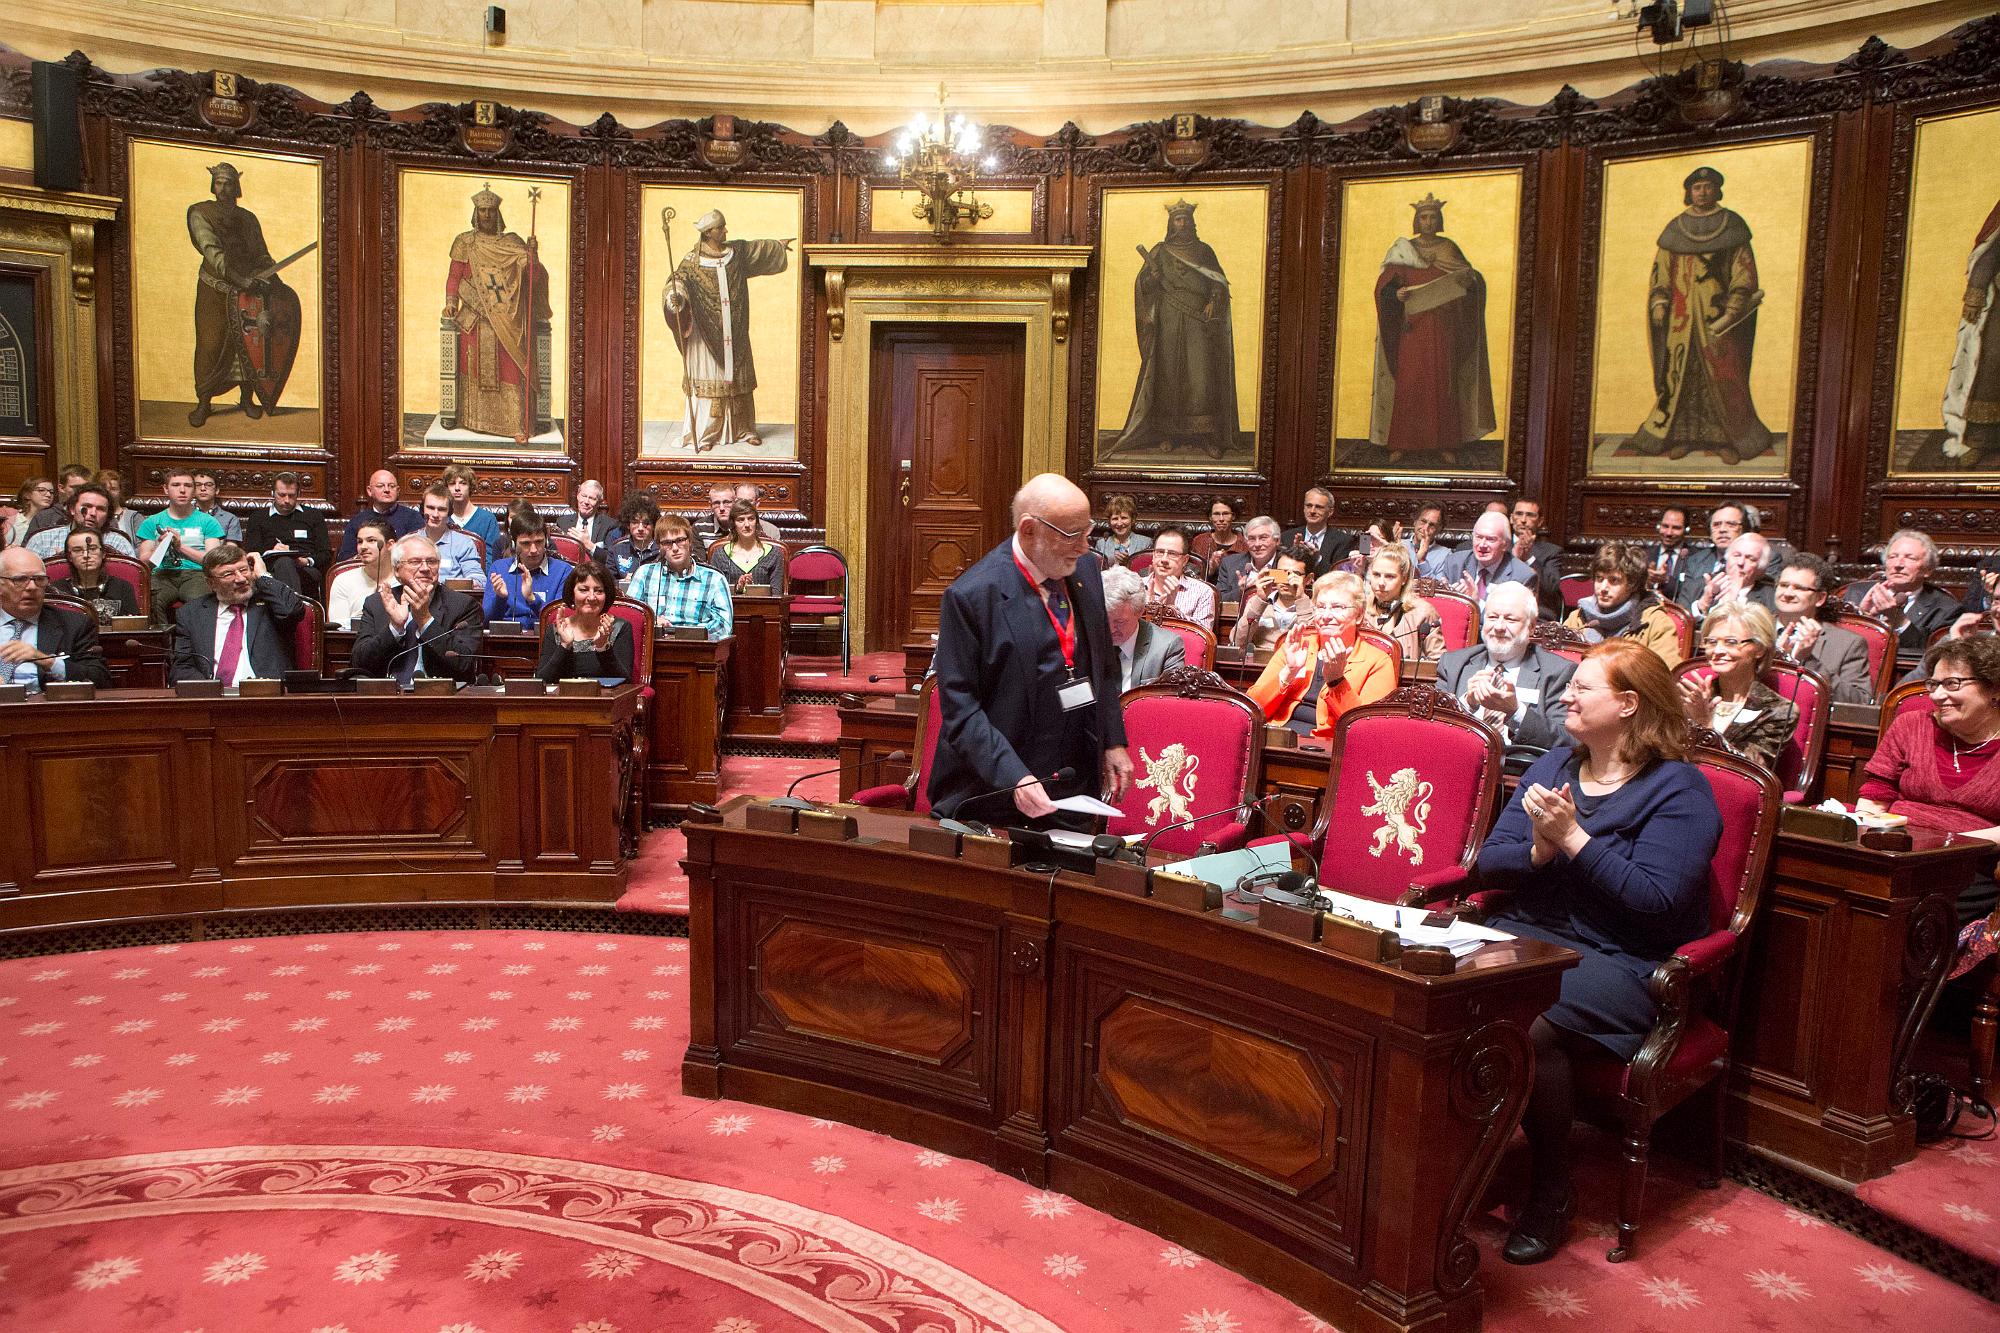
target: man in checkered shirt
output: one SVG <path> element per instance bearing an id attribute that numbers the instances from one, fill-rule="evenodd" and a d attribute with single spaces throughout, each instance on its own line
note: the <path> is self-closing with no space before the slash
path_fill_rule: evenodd
<path id="1" fill-rule="evenodd" d="M 728 584 L 722 573 L 695 559 L 692 529 L 686 520 L 675 514 L 661 518 L 657 530 L 662 560 L 641 566 L 625 587 L 624 594 L 649 605 L 662 625 L 705 627 L 711 640 L 728 637 L 733 631 L 733 605 Z"/>

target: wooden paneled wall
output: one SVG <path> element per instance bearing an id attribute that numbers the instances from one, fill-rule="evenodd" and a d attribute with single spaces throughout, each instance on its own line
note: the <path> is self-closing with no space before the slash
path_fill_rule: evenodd
<path id="1" fill-rule="evenodd" d="M 1537 495 L 1558 538 L 1647 534 L 1665 496 L 1701 509 L 1728 492 L 1768 508 L 1768 528 L 1809 549 L 1853 561 L 1899 525 L 1922 524 L 1957 558 L 2000 541 L 2000 488 L 1949 480 L 1888 479 L 1898 322 L 1916 121 L 1942 111 L 2000 104 L 2000 15 L 1902 51 L 1874 40 L 1835 65 L 1725 66 L 1718 91 L 1658 77 L 1596 100 L 1565 86 L 1540 106 L 1448 98 L 1385 108 L 1336 126 L 1306 114 L 1280 128 L 1192 115 L 1092 137 L 1069 125 L 1047 138 L 995 128 L 996 182 L 1032 187 L 1034 241 L 1095 244 L 1103 186 L 1267 182 L 1278 200 L 1268 237 L 1272 292 L 1254 474 L 1146 473 L 1091 463 L 1093 356 L 1100 296 L 1095 265 L 1078 279 L 1069 467 L 1093 492 L 1136 491 L 1145 520 L 1199 519 L 1218 490 L 1287 517 L 1315 481 L 1337 492 L 1343 523 L 1406 515 L 1420 494 L 1441 499 L 1450 528 L 1466 528 L 1484 501 L 1513 488 Z M 279 467 L 305 472 L 313 500 L 347 510 L 373 468 L 394 466 L 412 483 L 436 475 L 436 457 L 403 456 L 393 391 L 394 187 L 399 166 L 422 164 L 559 173 L 573 184 L 571 292 L 567 458 L 482 461 L 484 500 L 560 501 L 582 475 L 654 493 L 666 508 L 698 509 L 712 481 L 757 480 L 776 518 L 807 531 L 824 525 L 828 427 L 822 413 L 827 347 L 822 293 L 811 289 L 800 357 L 800 458 L 795 462 L 708 463 L 640 457 L 636 354 L 646 293 L 639 291 L 640 188 L 647 183 L 781 184 L 805 190 L 805 243 L 878 240 L 870 196 L 887 136 L 864 140 L 838 123 L 816 136 L 726 114 L 632 129 L 606 115 L 585 126 L 502 105 L 476 113 L 474 102 L 386 111 L 361 92 L 336 105 L 239 78 L 235 107 L 217 118 L 211 71 L 110 75 L 78 53 L 69 62 L 83 71 L 87 188 L 121 196 L 130 137 L 308 153 L 325 162 L 326 436 L 321 447 L 212 454 L 231 497 L 256 498 Z M 1789 473 L 1730 484 L 1591 479 L 1584 470 L 1590 427 L 1596 250 L 1605 162 L 1625 157 L 1807 136 L 1813 145 L 1811 207 Z M 1330 476 L 1334 280 L 1341 183 L 1357 177 L 1452 171 L 1518 165 L 1524 193 L 1507 476 Z M 130 244 L 116 226 L 99 309 L 103 450 L 153 492 L 162 465 L 191 458 L 194 446 L 137 436 L 133 398 Z M 0 51 L 0 115 L 28 116 L 26 59 Z"/>

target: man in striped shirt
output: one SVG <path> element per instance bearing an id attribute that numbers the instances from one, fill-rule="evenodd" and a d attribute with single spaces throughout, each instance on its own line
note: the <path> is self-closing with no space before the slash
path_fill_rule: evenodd
<path id="1" fill-rule="evenodd" d="M 693 532 L 686 520 L 670 513 L 660 519 L 657 529 L 661 560 L 641 566 L 626 586 L 623 594 L 650 605 L 662 626 L 703 626 L 712 640 L 728 637 L 733 632 L 733 605 L 727 581 L 720 572 L 694 559 Z"/>

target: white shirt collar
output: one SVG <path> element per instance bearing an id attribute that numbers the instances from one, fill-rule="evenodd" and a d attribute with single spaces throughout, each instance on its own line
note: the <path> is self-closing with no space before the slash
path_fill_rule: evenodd
<path id="1" fill-rule="evenodd" d="M 1025 551 L 1017 533 L 1012 539 L 1012 547 L 1014 558 L 1032 574 L 1038 586 L 1047 582 L 1048 577 Z"/>

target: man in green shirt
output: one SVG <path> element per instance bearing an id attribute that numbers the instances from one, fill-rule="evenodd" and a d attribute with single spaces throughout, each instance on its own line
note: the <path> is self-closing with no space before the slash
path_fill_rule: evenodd
<path id="1" fill-rule="evenodd" d="M 169 472 L 163 484 L 169 507 L 142 520 L 139 530 L 141 560 L 151 564 L 152 614 L 155 625 L 173 624 L 173 607 L 207 594 L 207 579 L 200 562 L 205 551 L 225 539 L 221 524 L 213 517 L 194 507 L 195 484 L 191 471 L 176 468 Z"/>

